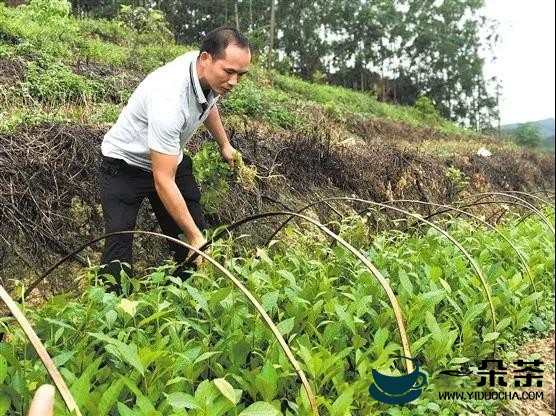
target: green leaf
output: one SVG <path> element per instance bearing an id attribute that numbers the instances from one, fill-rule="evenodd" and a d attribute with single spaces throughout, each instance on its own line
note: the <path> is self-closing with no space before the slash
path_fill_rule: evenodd
<path id="1" fill-rule="evenodd" d="M 450 360 L 450 364 L 462 364 L 470 361 L 470 359 L 465 357 L 457 357 Z"/>
<path id="2" fill-rule="evenodd" d="M 7 377 L 8 373 L 8 369 L 7 362 L 3 355 L 0 355 L 0 385 L 2 384 Z"/>
<path id="3" fill-rule="evenodd" d="M 293 330 L 295 321 L 295 317 L 291 317 L 277 324 L 277 327 L 280 332 L 283 336 L 288 334 Z"/>
<path id="4" fill-rule="evenodd" d="M 150 399 L 143 394 L 136 385 L 134 381 L 129 378 L 122 375 L 119 375 L 120 378 L 125 384 L 133 393 L 136 397 L 136 404 L 143 413 L 155 412 L 156 410 L 153 405 Z"/>
<path id="5" fill-rule="evenodd" d="M 195 398 L 189 394 L 181 392 L 175 392 L 166 395 L 167 400 L 169 405 L 175 410 L 180 410 L 185 408 L 188 409 L 200 409 L 200 407 L 195 400 Z"/>
<path id="6" fill-rule="evenodd" d="M 400 283 L 401 285 L 407 293 L 411 296 L 413 295 L 413 285 L 410 280 L 407 274 L 404 270 L 400 270 L 398 277 L 399 277 Z"/>
<path id="7" fill-rule="evenodd" d="M 544 323 L 542 319 L 537 316 L 534 316 L 532 319 L 532 325 L 535 330 L 541 332 L 539 331 L 544 331 L 548 328 L 546 324 Z"/>
<path id="8" fill-rule="evenodd" d="M 10 399 L 6 396 L 0 396 L 0 416 L 2 416 L 6 415 L 6 414 L 9 409 L 11 404 Z"/>
<path id="9" fill-rule="evenodd" d="M 195 393 L 195 401 L 200 404 L 201 407 L 207 407 L 214 403 L 220 395 L 218 390 L 215 385 L 208 380 L 203 380 L 197 387 Z"/>
<path id="10" fill-rule="evenodd" d="M 121 358 L 136 369 L 144 376 L 144 368 L 142 364 L 138 353 L 137 346 L 133 343 L 128 345 L 124 343 L 118 343 L 117 347 L 121 354 Z"/>
<path id="11" fill-rule="evenodd" d="M 60 327 L 74 331 L 75 331 L 75 328 L 68 324 L 64 322 L 50 318 L 46 317 L 43 318 L 44 321 Z"/>
<path id="12" fill-rule="evenodd" d="M 434 281 L 438 279 L 442 276 L 442 268 L 438 266 L 431 266 L 427 265 L 427 272 L 429 279 Z"/>
<path id="13" fill-rule="evenodd" d="M 483 342 L 487 342 L 492 341 L 498 338 L 500 334 L 499 332 L 490 332 L 483 336 Z"/>
<path id="14" fill-rule="evenodd" d="M 116 404 L 119 396 L 124 385 L 123 380 L 119 379 L 106 390 L 102 395 L 98 404 L 98 415 L 107 415 Z"/>
<path id="15" fill-rule="evenodd" d="M 344 306 L 336 303 L 334 308 L 335 312 L 338 316 L 339 320 L 343 322 L 352 332 L 352 333 L 356 333 L 355 324 L 353 317 L 353 315 L 349 313 L 347 313 Z"/>
<path id="16" fill-rule="evenodd" d="M 427 405 L 427 408 L 433 411 L 437 414 L 441 411 L 440 407 L 437 403 L 431 402 L 430 401 Z"/>
<path id="17" fill-rule="evenodd" d="M 107 350 L 116 356 L 123 361 L 129 364 L 140 372 L 141 375 L 144 375 L 144 367 L 141 362 L 138 352 L 137 345 L 133 343 L 127 344 L 123 342 L 113 338 L 111 338 L 103 334 L 95 333 L 89 333 L 89 335 L 106 343 L 114 348 L 107 348 Z"/>
<path id="18" fill-rule="evenodd" d="M 265 310 L 265 311 L 270 313 L 271 311 L 277 307 L 277 304 L 279 292 L 277 291 L 272 291 L 274 292 L 265 293 L 265 294 L 261 296 L 261 304 Z"/>
<path id="19" fill-rule="evenodd" d="M 480 304 L 473 305 L 468 308 L 466 312 L 463 320 L 463 324 L 467 323 L 471 323 L 474 319 L 482 313 L 486 307 L 486 303 L 478 303 Z"/>
<path id="20" fill-rule="evenodd" d="M 124 404 L 120 402 L 118 402 L 117 406 L 119 415 L 122 416 L 137 416 L 131 409 Z"/>
<path id="21" fill-rule="evenodd" d="M 152 321 L 153 321 L 162 317 L 172 312 L 171 310 L 159 310 L 159 311 L 141 320 L 137 325 L 139 328 L 144 326 Z"/>
<path id="22" fill-rule="evenodd" d="M 271 361 L 267 360 L 262 368 L 261 373 L 257 375 L 255 380 L 258 391 L 261 393 L 262 397 L 265 401 L 272 401 L 275 397 L 277 393 L 278 385 L 278 374 Z"/>
<path id="23" fill-rule="evenodd" d="M 376 332 L 374 336 L 373 344 L 372 348 L 374 352 L 379 353 L 383 350 L 389 336 L 389 332 L 387 328 L 379 328 Z"/>
<path id="24" fill-rule="evenodd" d="M 350 415 L 350 407 L 353 401 L 354 388 L 351 387 L 346 390 L 335 400 L 330 412 L 330 416 L 341 416 Z"/>
<path id="25" fill-rule="evenodd" d="M 53 363 L 54 363 L 56 367 L 61 367 L 75 355 L 76 351 L 67 351 L 60 354 L 53 358 Z M 1 384 L 1 379 L 0 382 Z"/>
<path id="26" fill-rule="evenodd" d="M 282 277 L 287 280 L 288 280 L 290 286 L 295 288 L 297 286 L 295 277 L 293 273 L 287 270 L 279 270 L 275 273 L 278 275 Z"/>
<path id="27" fill-rule="evenodd" d="M 242 411 L 238 416 L 275 416 L 280 415 L 280 411 L 267 402 L 263 402 L 259 401 L 252 404 L 247 408 Z"/>
<path id="28" fill-rule="evenodd" d="M 418 339 L 418 340 L 411 344 L 411 349 L 413 354 L 416 354 L 427 341 L 431 338 L 432 334 L 428 334 L 424 336 Z"/>
<path id="29" fill-rule="evenodd" d="M 452 290 L 449 284 L 444 279 L 440 278 L 439 280 L 444 289 L 447 293 L 451 293 Z"/>
<path id="30" fill-rule="evenodd" d="M 260 258 L 262 261 L 262 262 L 267 264 L 268 265 L 273 265 L 273 261 L 268 257 L 266 250 L 264 250 L 260 248 L 256 248 L 256 257 Z"/>
<path id="31" fill-rule="evenodd" d="M 78 403 L 83 402 L 86 400 L 92 387 L 91 380 L 93 376 L 98 370 L 98 368 L 103 359 L 101 356 L 87 366 L 86 368 L 77 380 L 71 385 L 70 390 L 75 399 Z"/>
<path id="32" fill-rule="evenodd" d="M 194 287 L 189 285 L 185 285 L 187 290 L 190 295 L 197 303 L 196 310 L 202 309 L 204 310 L 208 313 L 212 313 L 208 305 L 206 298 L 202 295 L 200 291 Z"/>
<path id="33" fill-rule="evenodd" d="M 437 322 L 435 317 L 428 311 L 427 310 L 425 317 L 426 324 L 432 335 L 433 339 L 439 340 L 442 339 L 442 332 Z"/>
<path id="34" fill-rule="evenodd" d="M 117 312 L 114 310 L 109 310 L 105 315 L 105 321 L 108 327 L 108 328 L 112 328 L 113 325 L 116 321 L 118 317 Z"/>
<path id="35" fill-rule="evenodd" d="M 210 352 L 206 352 L 202 354 L 198 357 L 195 360 L 193 364 L 196 364 L 208 359 L 213 356 L 222 353 L 219 351 L 212 351 Z"/>
<path id="36" fill-rule="evenodd" d="M 507 327 L 511 324 L 511 317 L 508 317 L 504 318 L 497 323 L 497 332 L 501 332 Z"/>
<path id="37" fill-rule="evenodd" d="M 236 393 L 234 389 L 230 384 L 230 383 L 223 378 L 218 378 L 213 380 L 213 382 L 218 389 L 222 394 L 225 397 L 233 404 L 236 405 L 241 397 L 237 397 Z"/>

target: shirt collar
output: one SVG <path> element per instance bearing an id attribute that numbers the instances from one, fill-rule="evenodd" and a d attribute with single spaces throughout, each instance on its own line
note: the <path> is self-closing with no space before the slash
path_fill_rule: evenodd
<path id="1" fill-rule="evenodd" d="M 196 64 L 198 58 L 194 58 L 191 63 L 189 68 L 190 72 L 190 77 L 193 87 L 193 91 L 200 105 L 208 105 L 207 98 L 204 94 L 198 78 Z M 213 94 L 212 91 L 208 93 L 210 98 Z"/>

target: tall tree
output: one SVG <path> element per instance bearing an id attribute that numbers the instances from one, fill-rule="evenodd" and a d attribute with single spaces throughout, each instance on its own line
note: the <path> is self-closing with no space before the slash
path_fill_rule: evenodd
<path id="1" fill-rule="evenodd" d="M 279 60 L 277 67 L 311 80 L 317 72 L 325 74 L 329 82 L 376 93 L 379 99 L 413 105 L 421 95 L 429 97 L 443 116 L 478 129 L 485 127 L 496 115 L 495 80 L 485 80 L 482 74 L 486 49 L 497 41 L 495 36 L 486 41 L 479 34 L 490 24 L 480 13 L 484 0 L 296 0 L 216 0 L 209 2 L 202 0 L 71 0 L 75 14 L 116 16 L 122 4 L 160 8 L 165 14 L 178 43 L 197 44 L 208 31 L 223 25 L 234 26 L 246 32 L 257 50 L 267 53 L 268 59 Z M 275 6 L 275 19 L 270 18 Z M 277 53 L 269 53 L 272 48 Z"/>
<path id="2" fill-rule="evenodd" d="M 478 13 L 483 6 L 483 0 L 412 0 L 406 2 L 405 24 L 413 30 L 404 47 L 406 59 L 402 62 L 406 63 L 405 71 L 410 75 L 421 93 L 432 99 L 441 114 L 445 117 L 479 129 L 485 117 L 480 110 L 485 106 L 492 108 L 496 103 L 489 97 L 487 82 L 484 78 L 482 72 L 484 62 L 481 53 L 482 43 L 478 31 L 487 21 Z"/>
<path id="3" fill-rule="evenodd" d="M 287 0 L 280 0 L 277 5 L 276 14 L 276 24 L 277 30 L 276 45 L 290 59 L 295 73 L 309 80 L 315 72 L 324 70 L 322 58 L 328 53 L 328 46 L 324 34 L 324 28 L 321 18 L 326 10 L 326 2 L 316 2 L 312 0 L 299 0 L 295 2 Z"/>

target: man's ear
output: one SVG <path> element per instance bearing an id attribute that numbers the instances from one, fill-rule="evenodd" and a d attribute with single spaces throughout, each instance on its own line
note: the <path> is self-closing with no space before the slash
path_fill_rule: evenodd
<path id="1" fill-rule="evenodd" d="M 200 53 L 199 58 L 202 61 L 207 61 L 211 59 L 212 58 L 210 54 L 206 51 L 204 51 Z"/>

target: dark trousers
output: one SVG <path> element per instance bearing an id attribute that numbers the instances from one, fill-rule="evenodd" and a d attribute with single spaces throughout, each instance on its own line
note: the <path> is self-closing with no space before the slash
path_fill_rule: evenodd
<path id="1" fill-rule="evenodd" d="M 146 196 L 149 200 L 163 233 L 171 237 L 177 238 L 182 232 L 165 208 L 155 189 L 152 173 L 129 165 L 122 160 L 102 156 L 99 172 L 100 193 L 105 223 L 105 233 L 134 230 L 140 206 Z M 177 169 L 175 181 L 184 198 L 189 211 L 199 229 L 205 229 L 205 223 L 200 203 L 200 192 L 192 172 L 192 160 L 185 155 Z M 105 266 L 103 273 L 110 274 L 120 281 L 121 262 L 132 264 L 132 234 L 123 234 L 107 237 L 101 261 Z M 169 241 L 169 248 L 173 252 L 175 261 L 180 264 L 187 258 L 188 250 L 183 246 Z M 132 270 L 124 268 L 129 276 Z"/>

